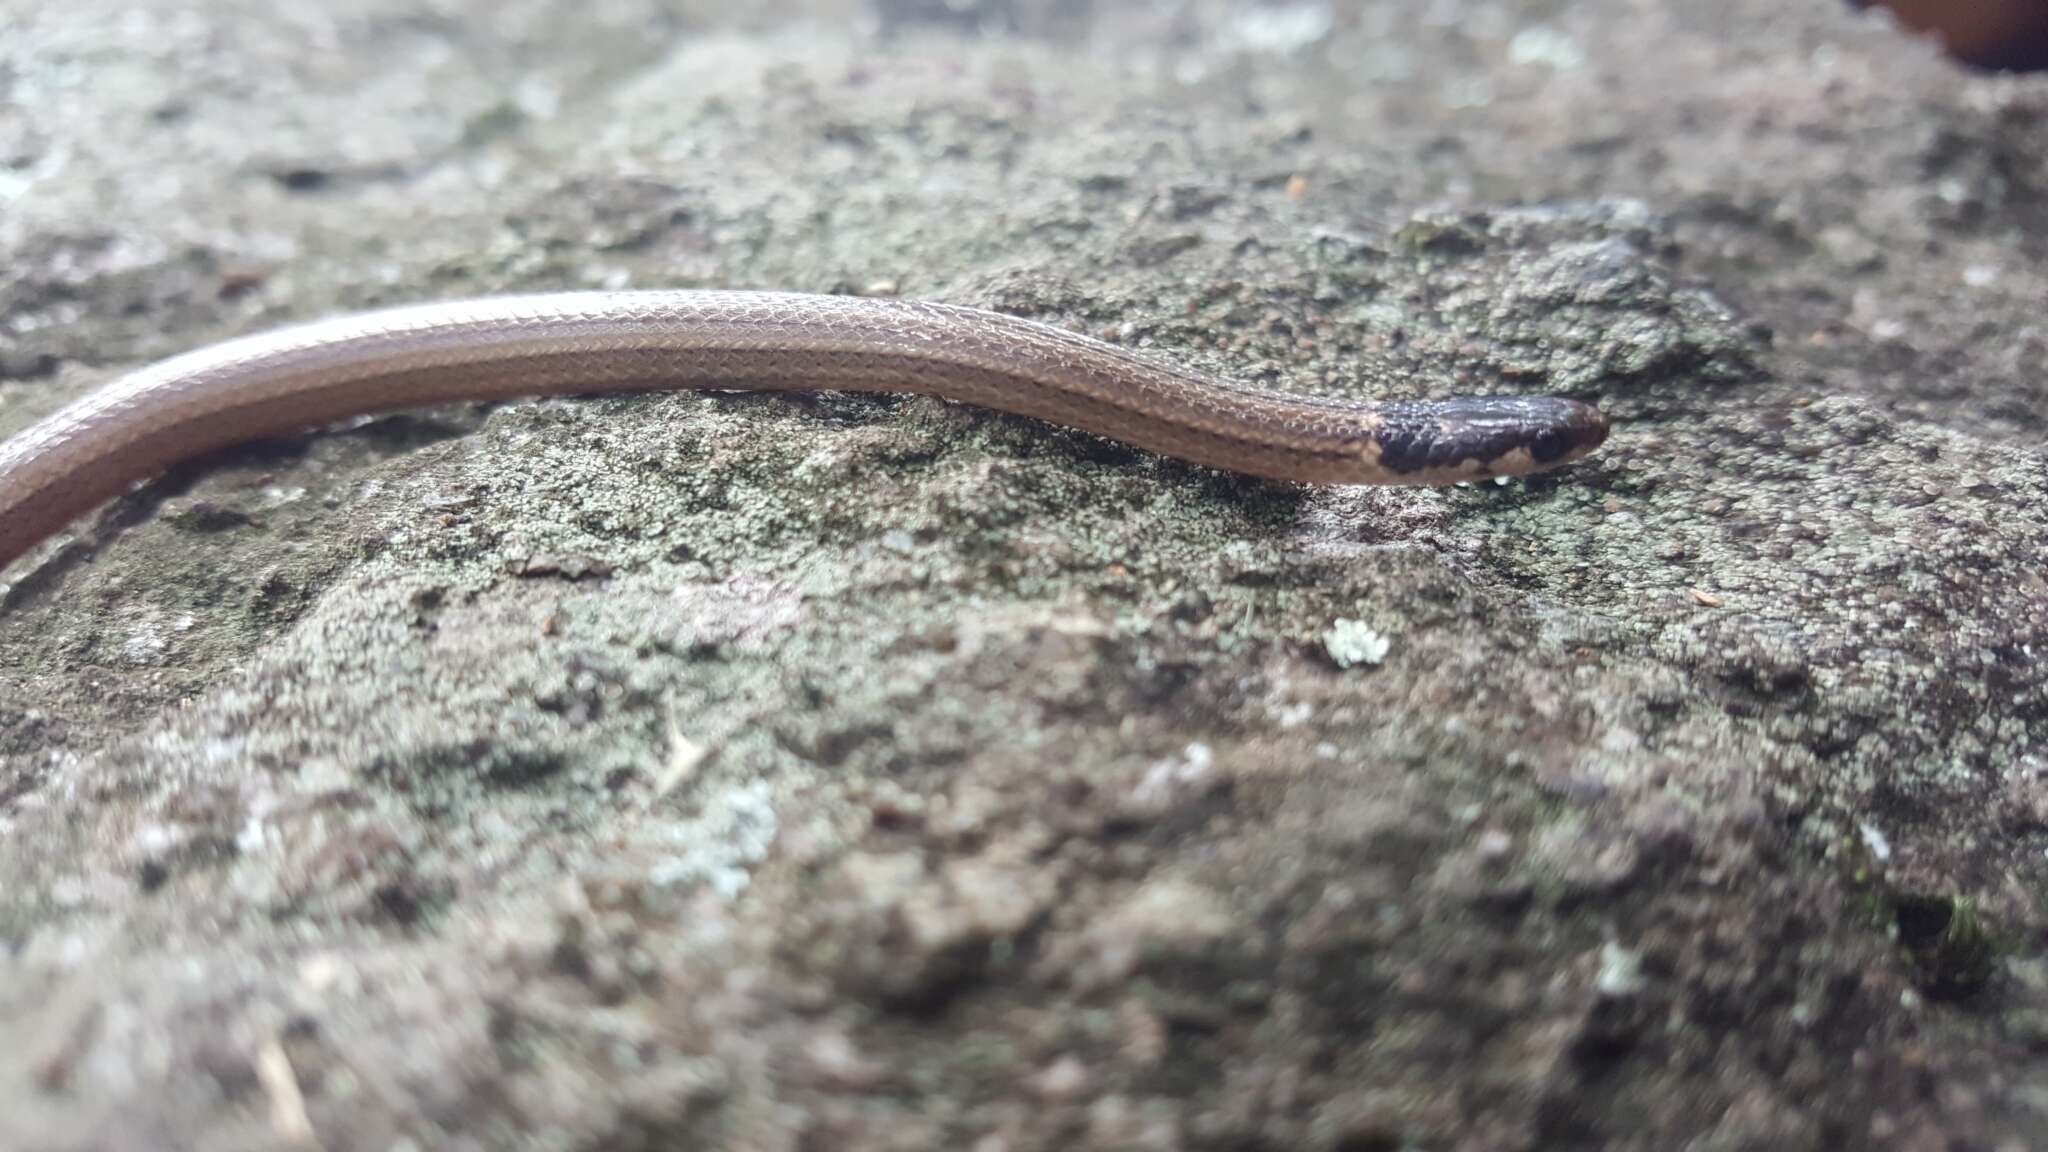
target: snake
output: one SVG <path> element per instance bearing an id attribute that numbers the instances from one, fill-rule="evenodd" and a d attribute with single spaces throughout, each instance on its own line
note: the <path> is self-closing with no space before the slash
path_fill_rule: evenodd
<path id="1" fill-rule="evenodd" d="M 1304 484 L 1439 485 L 1540 472 L 1577 460 L 1606 440 L 1608 421 L 1596 406 L 1567 397 L 1477 396 L 1359 403 L 1220 381 L 1064 328 L 977 308 L 888 297 L 691 289 L 566 292 L 450 300 L 354 313 L 227 340 L 138 368 L 0 443 L 0 569 L 90 510 L 175 465 L 242 443 L 312 429 L 356 417 L 439 404 L 555 395 L 686 389 L 890 392 L 924 394 L 1066 426 L 1151 452 L 1230 472 Z"/>

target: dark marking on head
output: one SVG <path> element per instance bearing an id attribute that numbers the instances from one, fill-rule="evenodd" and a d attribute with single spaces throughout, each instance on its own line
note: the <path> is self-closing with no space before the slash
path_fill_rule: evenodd
<path id="1" fill-rule="evenodd" d="M 1391 419 L 1378 433 L 1379 461 L 1382 466 L 1397 472 L 1412 472 L 1426 466 L 1424 458 L 1428 450 L 1428 441 L 1413 423 Z"/>
<path id="2" fill-rule="evenodd" d="M 1410 402 L 1385 405 L 1378 435 L 1380 465 L 1403 475 L 1427 470 L 1473 467 L 1479 474 L 1510 453 L 1523 449 L 1537 465 L 1549 465 L 1581 455 L 1605 441 L 1608 429 L 1606 419 L 1595 407 L 1574 400 L 1552 397 L 1472 397 L 1433 402 Z"/>

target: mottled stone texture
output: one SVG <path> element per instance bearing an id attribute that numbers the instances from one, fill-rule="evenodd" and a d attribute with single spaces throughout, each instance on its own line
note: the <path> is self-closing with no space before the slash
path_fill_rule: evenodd
<path id="1" fill-rule="evenodd" d="M 1374 397 L 1557 391 L 1602 401 L 1618 432 L 1593 461 L 1532 483 L 1449 491 L 1301 489 L 1229 478 L 1017 420 L 921 400 L 713 395 L 552 401 L 421 413 L 236 452 L 135 492 L 0 580 L 0 1148 L 906 1150 L 2017 1149 L 2048 1145 L 2048 578 L 2048 276 L 2048 80 L 1972 75 L 1844 4 L 1531 0 L 1329 3 L 849 0 L 730 16 L 715 2 L 0 3 L 0 434 L 142 361 L 239 331 L 371 304 L 503 290 L 630 284 L 901 292 L 1048 319 L 1268 387 Z"/>

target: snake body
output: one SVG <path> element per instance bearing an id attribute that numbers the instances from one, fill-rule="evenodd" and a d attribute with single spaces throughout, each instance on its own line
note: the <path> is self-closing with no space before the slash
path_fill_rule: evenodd
<path id="1" fill-rule="evenodd" d="M 219 343 L 145 367 L 59 411 L 0 446 L 0 568 L 102 501 L 176 463 L 228 446 L 364 414 L 450 402 L 550 394 L 693 388 L 907 392 L 927 394 L 1058 423 L 1178 458 L 1241 473 L 1311 483 L 1438 484 L 1538 471 L 1576 459 L 1604 441 L 1607 423 L 1595 407 L 1563 398 L 1481 398 L 1362 404 L 1277 394 L 1222 384 L 1059 328 L 972 308 L 897 300 L 781 293 L 676 290 L 572 293 L 452 301 L 351 315 Z"/>

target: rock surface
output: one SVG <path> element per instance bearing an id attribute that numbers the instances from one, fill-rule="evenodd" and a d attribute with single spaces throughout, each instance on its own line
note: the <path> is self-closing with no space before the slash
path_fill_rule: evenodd
<path id="1" fill-rule="evenodd" d="M 2048 276 L 2048 80 L 1966 74 L 1877 20 L 1828 3 L 824 1 L 726 17 L 718 4 L 227 0 L 199 7 L 0 0 L 0 435 L 17 430 L 131 365 L 234 333 L 354 307 L 502 290 L 657 284 L 902 292 L 1043 318 L 1266 386 L 1362 396 L 1554 390 L 1601 400 L 1619 431 L 1597 457 L 1552 479 L 1462 491 L 1308 490 L 1236 479 L 942 402 L 836 396 L 595 398 L 416 413 L 233 453 L 145 487 L 0 576 L 0 1148 L 1054 1149 L 2021 1148 L 2048 1145 L 2048 578 Z"/>

